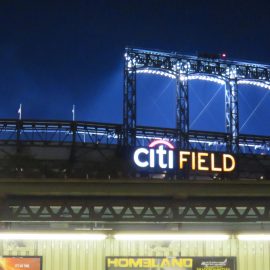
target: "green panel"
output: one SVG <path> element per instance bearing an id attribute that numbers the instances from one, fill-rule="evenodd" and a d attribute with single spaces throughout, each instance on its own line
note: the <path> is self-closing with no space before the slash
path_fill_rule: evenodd
<path id="1" fill-rule="evenodd" d="M 237 256 L 237 270 L 266 270 L 270 269 L 270 242 L 250 241 L 251 242 L 239 241 L 234 238 L 227 241 L 163 241 L 117 241 L 113 239 L 108 239 L 104 241 L 0 241 L 0 247 L 1 255 L 20 256 L 34 255 L 43 256 L 43 270 L 105 270 L 105 256 L 179 256 L 180 254 L 183 256 Z"/>

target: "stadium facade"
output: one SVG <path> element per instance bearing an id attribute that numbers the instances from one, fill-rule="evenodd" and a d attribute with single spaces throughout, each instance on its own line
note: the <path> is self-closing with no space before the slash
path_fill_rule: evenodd
<path id="1" fill-rule="evenodd" d="M 264 136 L 241 134 L 239 130 L 238 84 L 254 85 L 270 90 L 270 66 L 201 56 L 189 56 L 173 53 L 127 48 L 125 52 L 124 83 L 123 125 L 72 121 L 44 121 L 21 119 L 0 119 L 0 192 L 1 204 L 0 219 L 1 223 L 0 242 L 2 266 L 36 270 L 87 269 L 107 270 L 114 269 L 214 269 L 218 270 L 241 269 L 269 269 L 270 259 L 270 236 L 269 232 L 270 212 L 270 150 L 270 136 Z M 155 74 L 176 80 L 176 125 L 175 129 L 137 126 L 136 111 L 137 106 L 136 91 L 136 80 L 139 73 Z M 191 130 L 189 123 L 189 80 L 205 80 L 225 85 L 225 115 L 226 129 L 225 133 Z"/>

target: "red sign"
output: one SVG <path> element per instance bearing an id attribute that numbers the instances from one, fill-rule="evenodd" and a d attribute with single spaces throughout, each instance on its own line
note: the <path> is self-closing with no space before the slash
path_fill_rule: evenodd
<path id="1" fill-rule="evenodd" d="M 41 270 L 41 259 L 42 261 L 41 257 L 1 257 L 0 260 L 0 270 L 25 270 L 23 269 L 32 270 Z"/>

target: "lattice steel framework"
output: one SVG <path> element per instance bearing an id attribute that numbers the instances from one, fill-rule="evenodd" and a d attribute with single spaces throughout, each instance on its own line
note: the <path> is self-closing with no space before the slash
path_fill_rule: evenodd
<path id="1" fill-rule="evenodd" d="M 177 144 L 182 148 L 186 148 L 190 147 L 189 116 L 188 80 L 193 79 L 199 79 L 208 80 L 226 85 L 225 90 L 225 111 L 226 131 L 229 135 L 229 140 L 227 144 L 227 150 L 236 153 L 240 151 L 239 130 L 238 89 L 238 84 L 250 84 L 270 89 L 270 68 L 269 66 L 246 62 L 230 61 L 218 59 L 209 59 L 192 56 L 183 55 L 176 53 L 170 53 L 155 51 L 127 48 L 125 54 L 125 75 L 124 98 L 124 139 L 125 145 L 136 146 L 136 73 L 150 73 L 169 77 L 176 80 L 176 116 Z"/>
<path id="2" fill-rule="evenodd" d="M 123 123 L 124 127 L 124 144 L 127 145 L 135 145 L 136 137 L 136 69 L 134 65 L 130 65 L 130 64 L 129 60 L 125 63 L 124 80 L 124 101 L 123 105 L 124 105 L 123 111 L 124 119 Z"/>
<path id="3" fill-rule="evenodd" d="M 176 99 L 177 97 L 176 106 L 176 118 L 177 140 L 177 146 L 182 149 L 188 149 L 189 147 L 189 140 L 188 136 L 189 128 L 189 113 L 188 92 L 188 84 L 187 75 L 183 66 L 184 65 L 181 65 L 181 69 L 179 75 L 177 76 L 176 89 Z"/>
<path id="4" fill-rule="evenodd" d="M 115 124 L 83 122 L 65 121 L 46 121 L 24 120 L 14 120 L 11 119 L 7 120 L 0 120 L 0 145 L 13 145 L 17 144 L 18 149 L 22 144 L 27 145 L 34 145 L 61 146 L 79 145 L 83 146 L 99 144 L 112 145 L 118 144 L 121 145 L 123 138 L 122 125 Z"/>
<path id="5" fill-rule="evenodd" d="M 20 146 L 32 145 L 41 146 L 75 146 L 92 147 L 95 145 L 102 144 L 108 147 L 111 145 L 123 145 L 124 129 L 123 125 L 115 124 L 83 122 L 56 121 L 10 120 L 0 120 L 0 146 L 10 145 L 16 146 L 17 150 L 20 151 Z M 210 132 L 193 130 L 189 130 L 188 137 L 189 148 L 193 149 L 209 151 L 225 152 L 230 142 L 230 134 L 218 132 Z M 179 134 L 178 130 L 169 128 L 163 128 L 136 126 L 136 145 L 141 146 L 148 146 L 151 141 L 155 139 L 166 139 L 176 144 Z M 238 137 L 238 144 L 240 153 L 247 154 L 259 154 L 270 155 L 270 136 L 249 135 L 241 134 Z"/>
<path id="6" fill-rule="evenodd" d="M 86 198 L 82 197 L 78 198 L 64 197 L 15 197 L 7 200 L 1 203 L 1 210 L 0 221 L 12 222 L 25 221 L 63 221 L 67 222 L 72 221 L 97 222 L 145 222 L 149 223 L 164 222 L 172 223 L 191 222 L 270 222 L 270 202 L 269 198 L 247 198 L 243 199 L 239 198 L 194 198 L 183 200 L 161 198 L 157 199 L 136 198 L 106 198 L 102 197 L 98 198 L 92 197 Z"/>
<path id="7" fill-rule="evenodd" d="M 231 138 L 228 142 L 227 149 L 228 151 L 232 151 L 234 153 L 238 153 L 239 151 L 239 119 L 238 98 L 238 92 L 237 81 L 234 74 L 235 74 L 235 68 L 233 68 L 233 72 L 232 79 L 231 79 L 226 83 L 225 92 L 225 116 L 226 130 L 228 134 L 230 134 Z"/>

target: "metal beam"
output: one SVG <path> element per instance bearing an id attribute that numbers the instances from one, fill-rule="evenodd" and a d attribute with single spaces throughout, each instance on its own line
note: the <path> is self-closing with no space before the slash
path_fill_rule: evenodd
<path id="1" fill-rule="evenodd" d="M 18 120 L 0 120 L 0 146 L 19 146 L 19 148 L 27 146 L 49 146 L 64 147 L 73 145 L 77 147 L 93 148 L 93 146 L 102 144 L 108 147 L 111 145 L 123 145 L 123 125 L 102 123 L 80 122 L 60 121 L 49 121 L 21 120 L 18 126 Z M 228 128 L 228 133 L 200 131 L 198 130 L 188 130 L 187 134 L 189 147 L 195 150 L 199 150 L 225 152 L 231 149 L 231 136 Z M 136 145 L 141 146 L 147 146 L 150 142 L 156 138 L 162 138 L 173 142 L 180 141 L 179 137 L 180 123 L 184 124 L 182 130 L 187 130 L 188 116 L 183 119 L 178 121 L 179 125 L 179 129 L 153 127 L 137 126 L 134 134 L 134 128 L 132 135 L 136 134 Z M 234 138 L 239 144 L 239 152 L 246 154 L 261 154 L 270 155 L 270 136 L 265 136 L 240 134 Z M 234 117 L 235 121 L 235 129 L 237 135 L 237 117 Z M 229 106 L 228 113 L 230 118 L 231 111 Z M 226 121 L 230 127 L 232 121 Z M 131 132 L 129 134 L 125 136 L 131 136 Z"/>
<path id="2" fill-rule="evenodd" d="M 37 221 L 49 222 L 53 221 L 74 222 L 78 221 L 83 222 L 108 222 L 112 223 L 117 222 L 149 223 L 164 222 L 168 223 L 203 222 L 266 222 L 270 222 L 270 198 L 250 198 L 246 199 L 234 198 L 192 198 L 184 200 L 162 198 L 158 199 L 136 198 L 136 200 L 129 198 L 91 197 L 93 198 L 49 197 L 16 197 L 7 199 L 2 205 L 0 216 L 0 221 L 4 222 Z"/>
<path id="3" fill-rule="evenodd" d="M 177 198 L 202 197 L 208 198 L 231 197 L 270 197 L 270 182 L 265 180 L 263 181 L 236 181 L 232 180 L 220 181 L 167 181 L 130 179 L 116 180 L 103 180 L 61 179 L 4 179 L 0 179 L 0 198 L 11 196 L 84 196 L 108 196 L 123 197 L 127 196 L 132 197 L 143 197 L 147 198 L 154 197 L 162 198 L 166 197 Z"/>

